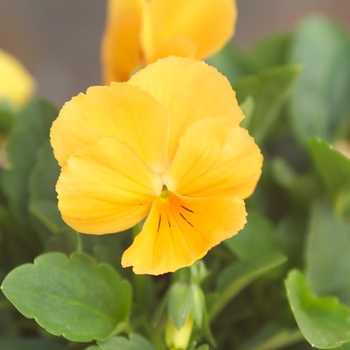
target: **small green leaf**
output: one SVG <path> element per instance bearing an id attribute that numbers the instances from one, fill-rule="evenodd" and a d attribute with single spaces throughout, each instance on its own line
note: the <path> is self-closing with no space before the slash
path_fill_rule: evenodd
<path id="1" fill-rule="evenodd" d="M 324 183 L 330 195 L 335 202 L 339 199 L 343 199 L 344 192 L 350 192 L 350 160 L 345 156 L 336 150 L 328 143 L 318 138 L 314 137 L 309 139 L 308 145 L 311 157 L 317 171 Z M 337 205 L 342 206 L 341 200 Z M 341 210 L 345 208 L 340 208 Z"/>
<path id="2" fill-rule="evenodd" d="M 209 345 L 205 344 L 203 345 L 202 345 L 199 347 L 194 350 L 209 350 L 209 348 L 210 350 Z"/>
<path id="3" fill-rule="evenodd" d="M 283 187 L 287 187 L 287 188 L 293 184 L 293 183 L 297 178 L 297 174 L 295 170 L 291 167 L 285 159 L 280 157 L 275 157 L 277 158 L 273 159 L 271 164 L 274 177 L 279 184 Z"/>
<path id="4" fill-rule="evenodd" d="M 192 311 L 193 317 L 198 327 L 201 328 L 202 326 L 203 316 L 206 311 L 206 308 L 204 295 L 199 285 L 192 283 L 191 286 L 192 306 Z"/>
<path id="5" fill-rule="evenodd" d="M 56 183 L 58 179 L 60 172 L 60 168 L 57 161 L 54 157 L 52 148 L 48 140 L 38 148 L 36 155 L 35 162 L 31 170 L 29 182 L 29 186 L 30 202 L 38 200 L 48 200 L 57 203 L 57 194 L 55 190 Z"/>
<path id="6" fill-rule="evenodd" d="M 248 218 L 248 222 L 243 230 L 237 235 L 223 242 L 241 261 L 233 263 L 222 271 L 217 281 L 217 288 L 219 291 L 219 295 L 216 299 L 211 308 L 209 314 L 210 320 L 214 319 L 235 296 L 258 277 L 283 263 L 287 260 L 285 255 L 282 254 L 272 224 L 258 213 L 250 212 Z"/>
<path id="7" fill-rule="evenodd" d="M 249 59 L 254 65 L 257 71 L 268 68 L 285 64 L 287 61 L 287 57 L 290 45 L 291 37 L 290 33 L 284 33 L 278 32 L 268 36 L 262 39 L 255 43 L 248 54 Z"/>
<path id="8" fill-rule="evenodd" d="M 298 325 L 305 338 L 312 346 L 323 349 L 330 348 L 335 348 L 341 346 L 342 344 L 350 341 L 350 311 L 346 306 L 339 303 L 337 298 L 331 297 L 318 298 L 311 292 L 310 288 L 301 272 L 297 270 L 293 270 L 289 274 L 285 284 L 287 292 L 287 296 L 292 310 Z"/>
<path id="9" fill-rule="evenodd" d="M 258 144 L 262 143 L 274 125 L 279 112 L 290 90 L 301 70 L 300 65 L 285 65 L 266 69 L 261 71 L 256 75 L 247 76 L 240 79 L 233 85 L 233 89 L 236 91 L 239 104 L 242 104 L 250 95 L 254 101 L 254 112 L 250 118 L 242 121 L 241 125 L 249 130 L 250 133 Z"/>
<path id="10" fill-rule="evenodd" d="M 39 325 L 54 335 L 61 335 L 72 341 L 87 342 L 94 340 L 105 340 L 115 333 L 118 327 L 127 320 L 131 303 L 131 291 L 129 283 L 122 280 L 112 268 L 103 264 L 97 265 L 88 255 L 76 253 L 69 258 L 65 255 L 60 253 L 49 253 L 38 257 L 33 264 L 23 265 L 13 270 L 3 281 L 2 290 L 5 295 L 24 316 L 35 319 Z"/>
<path id="11" fill-rule="evenodd" d="M 70 229 L 64 222 L 58 209 L 56 203 L 52 201 L 43 200 L 34 201 L 30 204 L 29 209 L 31 214 L 40 221 L 40 223 L 44 225 L 51 233 L 60 233 Z"/>
<path id="12" fill-rule="evenodd" d="M 309 136 L 318 136 L 328 141 L 332 140 L 335 134 L 341 132 L 350 114 L 350 100 L 346 92 L 350 90 L 350 41 L 347 31 L 335 22 L 320 16 L 314 16 L 308 18 L 298 27 L 292 40 L 289 61 L 293 63 L 299 63 L 303 65 L 303 70 L 290 98 L 290 108 L 292 120 L 296 134 L 303 144 Z"/>
<path id="13" fill-rule="evenodd" d="M 243 113 L 245 116 L 244 123 L 242 124 L 249 125 L 254 113 L 255 106 L 254 99 L 253 100 L 252 96 L 247 96 L 245 100 L 240 103 L 240 108 L 241 108 Z"/>
<path id="14" fill-rule="evenodd" d="M 192 282 L 199 285 L 204 281 L 209 274 L 208 270 L 207 269 L 203 260 L 197 260 L 195 263 L 190 266 L 190 278 L 191 282 Z"/>
<path id="15" fill-rule="evenodd" d="M 101 350 L 155 350 L 153 346 L 143 337 L 139 335 L 135 334 L 131 334 L 129 338 L 129 339 L 120 336 L 114 337 L 110 339 L 105 342 L 99 342 L 99 347 L 96 349 Z"/>
<path id="16" fill-rule="evenodd" d="M 172 285 L 169 291 L 168 304 L 168 313 L 169 317 L 179 331 L 183 326 L 187 320 L 190 313 L 192 309 L 192 299 L 191 284 L 183 281 L 179 281 Z"/>
<path id="17" fill-rule="evenodd" d="M 199 285 L 193 283 L 191 286 L 192 302 L 192 314 L 196 324 L 205 338 L 216 348 L 216 343 L 211 331 L 204 293 Z"/>
<path id="18" fill-rule="evenodd" d="M 233 263 L 226 268 L 220 275 L 218 279 L 217 288 L 219 290 L 219 294 L 212 306 L 209 312 L 209 317 L 212 321 L 234 297 L 247 286 L 258 277 L 272 269 L 280 265 L 286 261 L 286 257 L 280 253 L 274 253 L 250 260 Z"/>
<path id="19" fill-rule="evenodd" d="M 213 56 L 208 59 L 208 63 L 213 66 L 217 68 L 223 75 L 227 77 L 231 84 L 241 77 L 248 74 L 252 74 L 254 72 L 253 68 L 250 64 L 246 57 L 235 47 L 230 43 L 223 48 L 220 52 Z"/>
<path id="20" fill-rule="evenodd" d="M 273 225 L 265 218 L 256 212 L 249 212 L 248 221 L 243 230 L 236 235 L 229 239 L 224 241 L 225 246 L 231 250 L 240 260 L 249 260 L 257 258 L 261 258 L 267 256 L 280 253 L 280 247 L 276 238 Z"/>
<path id="21" fill-rule="evenodd" d="M 286 162 L 284 158 L 277 157 L 271 161 L 271 166 L 272 174 L 275 180 L 280 186 L 284 188 L 289 196 L 296 204 L 300 209 L 307 209 L 318 195 L 320 192 L 319 183 L 315 177 L 314 173 L 305 173 L 300 175 Z"/>
<path id="22" fill-rule="evenodd" d="M 28 203 L 28 185 L 30 172 L 36 161 L 37 152 L 43 143 L 49 139 L 49 131 L 53 122 L 57 116 L 58 112 L 55 106 L 45 100 L 39 99 L 34 100 L 19 114 L 15 124 L 11 131 L 7 148 L 10 165 L 9 169 L 3 172 L 1 185 L 3 190 L 9 201 L 10 208 L 17 220 L 24 224 L 29 224 Z"/>
<path id="23" fill-rule="evenodd" d="M 306 259 L 306 275 L 314 291 L 319 295 L 335 295 L 340 298 L 341 302 L 350 305 L 350 279 L 344 276 L 350 276 L 350 258 L 349 254 L 350 248 L 350 232 L 349 223 L 337 217 L 330 207 L 322 203 L 317 203 L 313 208 L 310 221 L 305 253 Z"/>

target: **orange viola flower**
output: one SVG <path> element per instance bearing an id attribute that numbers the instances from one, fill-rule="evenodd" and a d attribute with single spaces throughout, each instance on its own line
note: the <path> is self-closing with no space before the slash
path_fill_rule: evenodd
<path id="1" fill-rule="evenodd" d="M 165 57 L 171 55 L 201 60 L 213 54 L 221 49 L 233 35 L 237 14 L 234 0 L 108 0 L 108 6 L 106 27 L 102 44 L 102 63 L 105 83 L 108 84 L 112 81 L 126 81 L 134 70 Z"/>
<path id="2" fill-rule="evenodd" d="M 239 124 L 244 117 L 228 80 L 215 69 L 202 62 L 183 58 L 170 57 L 160 60 L 139 71 L 127 82 L 89 88 L 86 94 L 80 94 L 64 105 L 51 130 L 51 142 L 55 155 L 62 169 L 57 185 L 59 208 L 66 223 L 79 232 L 90 234 L 106 234 L 125 230 L 145 219 L 141 232 L 136 236 L 133 243 L 123 254 L 121 264 L 125 267 L 133 266 L 134 273 L 156 275 L 174 271 L 182 267 L 189 266 L 206 254 L 209 249 L 235 234 L 244 227 L 246 220 L 244 199 L 252 193 L 260 176 L 262 164 L 262 156 L 255 142 Z"/>
<path id="3" fill-rule="evenodd" d="M 4 100 L 9 102 L 15 106 L 18 107 L 22 106 L 29 98 L 33 92 L 35 84 L 34 80 L 17 59 L 4 51 L 0 50 L 0 100 Z"/>

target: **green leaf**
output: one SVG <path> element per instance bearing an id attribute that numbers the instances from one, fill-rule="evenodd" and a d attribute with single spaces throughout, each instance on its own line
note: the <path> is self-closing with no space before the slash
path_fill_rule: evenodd
<path id="1" fill-rule="evenodd" d="M 3 282 L 2 289 L 5 295 L 24 316 L 35 319 L 40 326 L 44 328 L 50 333 L 58 336 L 61 335 L 72 341 L 87 342 L 94 340 L 105 340 L 115 333 L 127 320 L 131 303 L 131 289 L 128 282 L 121 280 L 115 271 L 107 265 L 102 264 L 98 265 L 88 256 L 84 254 L 76 253 L 69 258 L 65 255 L 60 253 L 49 253 L 38 257 L 33 264 L 22 265 L 8 274 Z"/>
<path id="2" fill-rule="evenodd" d="M 217 316 L 232 299 L 247 286 L 258 277 L 276 267 L 280 265 L 286 261 L 286 257 L 279 253 L 273 253 L 275 254 L 266 255 L 259 258 L 234 263 L 228 266 L 220 275 L 217 283 L 217 287 L 219 294 L 209 311 L 209 319 L 212 320 Z"/>
<path id="3" fill-rule="evenodd" d="M 225 246 L 241 260 L 245 260 L 248 261 L 252 259 L 261 258 L 275 254 L 279 254 L 281 249 L 277 240 L 273 225 L 265 218 L 259 214 L 251 211 L 248 216 L 248 221 L 243 230 L 236 235 L 229 239 L 224 241 Z"/>
<path id="4" fill-rule="evenodd" d="M 195 341 L 192 341 L 189 346 L 188 346 L 186 350 L 208 350 L 210 349 L 209 345 L 205 344 L 203 344 L 198 347 L 197 348 L 197 343 L 199 342 Z"/>
<path id="5" fill-rule="evenodd" d="M 151 350 L 155 350 L 153 346 L 143 337 L 139 335 L 135 334 L 131 334 L 129 338 L 129 339 L 120 336 L 111 338 L 105 342 L 101 343 L 101 342 L 98 343 L 99 347 L 95 349 L 98 350 Z"/>
<path id="6" fill-rule="evenodd" d="M 41 243 L 35 233 L 18 224 L 10 212 L 8 207 L 4 205 L 0 205 L 0 233 L 1 247 L 0 262 L 1 272 L 6 273 L 10 271 L 15 267 L 33 260 L 37 255 L 41 253 Z"/>
<path id="7" fill-rule="evenodd" d="M 74 231 L 68 231 L 57 235 L 52 235 L 46 238 L 43 245 L 42 253 L 59 252 L 69 256 L 77 251 L 77 248 L 80 244 L 79 240 L 85 236 L 81 234 L 80 238 L 78 233 Z M 97 260 L 93 257 L 96 262 L 98 263 L 102 262 Z M 88 254 L 83 248 L 82 251 Z"/>
<path id="8" fill-rule="evenodd" d="M 349 194 L 350 188 L 350 159 L 339 152 L 326 142 L 318 138 L 314 137 L 309 140 L 308 144 L 311 157 L 317 171 L 324 183 L 330 195 L 339 207 L 339 210 L 342 211 L 346 209 L 346 195 Z"/>
<path id="9" fill-rule="evenodd" d="M 278 224 L 276 229 L 279 241 L 282 246 L 284 251 L 288 258 L 288 264 L 295 267 L 304 266 L 304 258 L 305 240 L 309 222 L 305 214 L 309 212 L 310 208 L 309 206 L 306 213 L 300 213 L 300 211 L 290 211 Z"/>
<path id="10" fill-rule="evenodd" d="M 36 201 L 32 202 L 29 207 L 30 213 L 34 215 L 50 232 L 55 233 L 59 233 L 64 232 L 68 230 L 73 230 L 68 227 L 64 222 L 61 217 L 60 213 L 55 202 L 44 200 Z"/>
<path id="11" fill-rule="evenodd" d="M 208 277 L 209 273 L 207 269 L 203 260 L 198 260 L 190 266 L 190 278 L 191 282 L 192 282 L 199 285 Z"/>
<path id="12" fill-rule="evenodd" d="M 240 105 L 250 96 L 254 99 L 254 112 L 250 118 L 242 121 L 241 125 L 249 130 L 250 133 L 258 144 L 262 143 L 274 125 L 279 112 L 295 81 L 299 74 L 301 69 L 300 65 L 286 65 L 278 67 L 270 68 L 261 71 L 256 75 L 246 76 L 234 83 L 233 88 L 237 94 L 237 99 Z"/>
<path id="13" fill-rule="evenodd" d="M 298 325 L 306 340 L 314 347 L 325 349 L 338 347 L 345 343 L 350 341 L 350 311 L 346 306 L 339 303 L 337 298 L 331 297 L 318 298 L 311 292 L 310 288 L 301 272 L 297 270 L 293 270 L 289 274 L 285 284 L 287 292 L 287 296 L 292 310 Z"/>
<path id="14" fill-rule="evenodd" d="M 9 132 L 15 122 L 16 114 L 16 113 L 13 107 L 8 101 L 0 99 L 0 133 L 5 133 L 5 134 Z"/>
<path id="15" fill-rule="evenodd" d="M 336 133 L 340 132 L 350 114 L 350 100 L 347 93 L 350 89 L 350 43 L 347 31 L 335 22 L 320 16 L 313 16 L 305 20 L 297 29 L 292 41 L 289 62 L 300 63 L 304 66 L 302 73 L 296 85 L 290 100 L 290 110 L 293 124 L 297 137 L 304 143 L 309 136 L 318 136 L 330 142 Z"/>
<path id="16" fill-rule="evenodd" d="M 276 179 L 277 183 L 283 187 L 289 188 L 287 187 L 289 187 L 294 183 L 297 178 L 297 174 L 295 170 L 291 167 L 285 159 L 280 157 L 277 157 L 272 160 L 271 165 L 271 169 L 275 179 Z"/>
<path id="17" fill-rule="evenodd" d="M 235 47 L 230 43 L 223 48 L 220 52 L 213 56 L 208 59 L 208 63 L 213 66 L 217 68 L 223 75 L 227 77 L 231 84 L 241 77 L 248 74 L 252 74 L 254 70 L 243 53 L 242 53 Z"/>
<path id="18" fill-rule="evenodd" d="M 193 283 L 191 286 L 192 302 L 193 306 L 192 307 L 192 313 L 196 324 L 205 338 L 216 348 L 216 343 L 211 331 L 207 309 L 205 299 L 204 292 L 198 284 Z"/>
<path id="19" fill-rule="evenodd" d="M 253 117 L 255 106 L 254 100 L 253 100 L 252 96 L 248 96 L 244 101 L 239 104 L 241 105 L 239 105 L 242 110 L 242 111 L 245 116 L 244 123 L 245 125 L 249 125 L 250 122 L 252 117 Z"/>
<path id="20" fill-rule="evenodd" d="M 335 295 L 340 298 L 341 302 L 350 305 L 350 279 L 346 277 L 350 275 L 350 258 L 349 254 L 350 248 L 350 228 L 349 223 L 342 220 L 334 213 L 330 207 L 322 203 L 316 203 L 312 211 L 305 251 L 306 261 L 306 275 L 314 291 L 319 295 Z"/>
<path id="21" fill-rule="evenodd" d="M 29 182 L 29 187 L 30 201 L 32 202 L 38 200 L 49 200 L 53 202 L 57 203 L 57 194 L 55 190 L 56 183 L 58 179 L 60 172 L 60 168 L 57 161 L 54 157 L 52 148 L 48 140 L 41 145 L 37 151 L 34 165 L 32 166 Z"/>
<path id="22" fill-rule="evenodd" d="M 192 307 L 192 311 L 193 317 L 198 327 L 201 328 L 202 326 L 204 314 L 206 312 L 206 308 L 204 295 L 202 290 L 198 284 L 192 283 L 191 282 L 191 287 Z"/>
<path id="23" fill-rule="evenodd" d="M 152 328 L 152 326 L 149 321 L 154 315 L 156 306 L 160 304 L 159 303 L 158 296 L 155 289 L 156 284 L 152 276 L 146 275 L 140 275 L 132 274 L 132 282 L 134 289 L 134 299 L 133 312 L 136 316 L 142 314 L 142 317 L 144 317 L 146 323 Z M 120 258 L 118 264 L 120 267 Z M 140 320 L 140 317 L 137 318 Z"/>
<path id="24" fill-rule="evenodd" d="M 249 337 L 249 340 L 240 347 L 239 350 L 271 350 L 280 349 L 285 347 L 299 342 L 304 339 L 299 329 L 290 329 L 274 323 L 270 323 L 263 326 L 263 328 L 256 334 Z"/>
<path id="25" fill-rule="evenodd" d="M 52 342 L 46 340 L 38 339 L 12 339 L 0 338 L 0 349 L 3 350 L 49 350 L 47 349 L 54 350 L 68 350 L 65 346 Z"/>
<path id="26" fill-rule="evenodd" d="M 10 165 L 10 169 L 4 171 L 2 175 L 2 188 L 9 201 L 9 204 L 14 216 L 24 224 L 29 224 L 28 203 L 28 185 L 30 172 L 35 163 L 37 152 L 41 145 L 49 139 L 49 131 L 53 122 L 57 116 L 58 111 L 54 106 L 45 100 L 37 99 L 31 102 L 19 115 L 15 124 L 11 131 L 7 148 Z"/>
<path id="27" fill-rule="evenodd" d="M 71 229 L 63 221 L 57 206 L 57 194 L 55 190 L 56 183 L 60 172 L 60 169 L 54 155 L 49 141 L 45 141 L 37 150 L 35 162 L 31 170 L 29 179 L 28 190 L 29 197 L 28 206 L 31 217 L 32 226 L 45 237 L 53 233 L 57 234 Z"/>
<path id="28" fill-rule="evenodd" d="M 320 191 L 319 184 L 313 173 L 305 173 L 300 175 L 286 162 L 284 158 L 277 157 L 272 160 L 271 164 L 271 168 L 272 174 L 275 180 L 279 185 L 285 189 L 290 198 L 294 201 L 298 208 L 307 210 L 316 197 L 318 196 Z"/>
<path id="29" fill-rule="evenodd" d="M 257 71 L 259 70 L 281 65 L 285 64 L 287 60 L 287 56 L 289 49 L 291 37 L 289 33 L 274 33 L 260 40 L 253 46 L 248 55 L 249 59 L 254 65 Z"/>
<path id="30" fill-rule="evenodd" d="M 192 299 L 191 284 L 183 281 L 179 281 L 172 285 L 169 291 L 168 304 L 168 312 L 169 318 L 179 331 L 183 326 L 187 320 L 190 313 L 192 309 Z"/>
<path id="31" fill-rule="evenodd" d="M 209 345 L 204 344 L 204 345 L 199 346 L 201 347 L 196 348 L 196 350 L 209 350 L 209 348 L 210 350 Z"/>

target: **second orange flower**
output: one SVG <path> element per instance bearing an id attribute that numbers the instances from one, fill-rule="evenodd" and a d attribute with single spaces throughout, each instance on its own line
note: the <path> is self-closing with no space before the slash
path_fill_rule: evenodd
<path id="1" fill-rule="evenodd" d="M 233 35 L 237 14 L 234 0 L 108 0 L 107 24 L 102 44 L 102 62 L 105 85 L 113 81 L 127 81 L 133 71 L 157 60 L 171 55 L 201 60 L 219 51 Z"/>

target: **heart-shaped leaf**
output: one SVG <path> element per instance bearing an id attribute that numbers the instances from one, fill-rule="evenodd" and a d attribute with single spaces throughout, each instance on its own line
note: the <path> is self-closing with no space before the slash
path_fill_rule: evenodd
<path id="1" fill-rule="evenodd" d="M 60 253 L 49 253 L 38 257 L 33 264 L 25 264 L 15 269 L 7 275 L 1 287 L 4 294 L 24 316 L 35 319 L 38 324 L 54 335 L 61 335 L 72 341 L 87 342 L 94 340 L 105 340 L 116 332 L 118 326 L 127 321 L 131 303 L 131 289 L 129 283 L 122 280 L 112 268 L 104 264 L 97 265 L 89 256 L 79 253 L 72 254 L 70 258 Z"/>
<path id="2" fill-rule="evenodd" d="M 287 290 L 287 294 L 289 302 L 297 323 L 306 340 L 314 347 L 323 349 L 330 348 L 335 348 L 341 346 L 342 344 L 350 341 L 350 311 L 346 306 L 339 303 L 337 298 L 333 297 L 329 297 L 319 298 L 312 293 L 302 273 L 297 270 L 293 270 L 289 274 L 285 284 Z"/>

